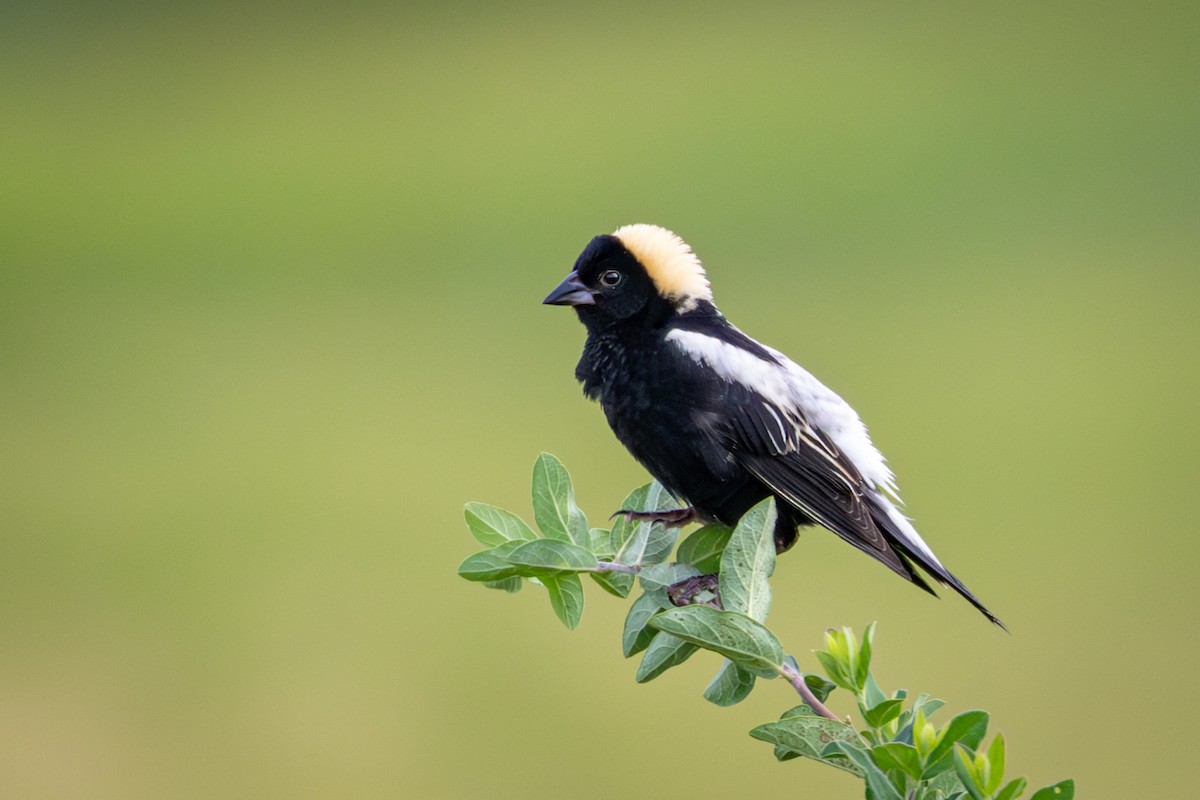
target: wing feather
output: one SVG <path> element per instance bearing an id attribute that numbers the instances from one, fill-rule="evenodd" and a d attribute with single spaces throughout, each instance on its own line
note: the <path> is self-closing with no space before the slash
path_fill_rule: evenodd
<path id="1" fill-rule="evenodd" d="M 693 359 L 710 367 L 728 382 L 719 407 L 706 410 L 708 429 L 736 461 L 786 503 L 915 584 L 932 593 L 931 587 L 913 567 L 915 561 L 936 581 L 953 588 L 997 624 L 1003 626 L 939 561 L 885 493 L 896 494 L 893 478 L 859 418 L 848 405 L 801 368 L 776 351 L 764 347 L 730 326 L 723 340 L 695 331 L 677 331 L 669 336 Z"/>

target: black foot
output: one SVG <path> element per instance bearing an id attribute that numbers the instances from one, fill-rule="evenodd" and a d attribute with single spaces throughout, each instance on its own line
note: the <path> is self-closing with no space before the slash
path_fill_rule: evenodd
<path id="1" fill-rule="evenodd" d="M 718 575 L 714 573 L 690 577 L 666 587 L 668 596 L 674 606 L 683 606 L 697 604 L 707 605 L 714 608 L 722 609 L 718 585 Z M 696 599 L 706 592 L 712 595 L 712 599 Z"/>
<path id="2" fill-rule="evenodd" d="M 688 524 L 701 521 L 701 517 L 694 507 L 659 511 L 636 511 L 624 509 L 618 511 L 611 515 L 610 519 L 623 515 L 627 521 L 634 522 L 646 521 L 652 523 L 660 523 L 670 527 L 682 527 Z"/>

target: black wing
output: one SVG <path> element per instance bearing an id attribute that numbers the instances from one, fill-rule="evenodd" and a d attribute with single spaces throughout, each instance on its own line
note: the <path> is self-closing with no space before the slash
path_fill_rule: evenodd
<path id="1" fill-rule="evenodd" d="M 724 407 L 728 414 L 717 423 L 715 432 L 736 460 L 783 501 L 912 582 L 929 591 L 928 585 L 893 545 L 894 536 L 888 535 L 891 522 L 868 488 L 858 470 L 819 429 L 812 426 L 797 409 L 781 407 L 736 384 L 729 388 L 734 395 Z"/>
<path id="2" fill-rule="evenodd" d="M 914 561 L 940 583 L 949 586 L 1001 628 L 1006 627 L 951 572 L 910 545 L 882 504 L 876 492 L 868 487 L 860 473 L 824 433 L 812 426 L 798 409 L 777 407 L 753 392 L 737 386 L 736 402 L 727 407 L 736 410 L 718 426 L 718 432 L 735 459 L 772 491 L 778 497 L 916 585 L 933 594 L 931 587 L 912 566 Z"/>

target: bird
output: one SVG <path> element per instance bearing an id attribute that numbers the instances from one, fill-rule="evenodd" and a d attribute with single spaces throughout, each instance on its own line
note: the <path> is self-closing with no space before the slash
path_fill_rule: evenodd
<path id="1" fill-rule="evenodd" d="M 634 519 L 653 519 L 677 526 L 696 521 L 735 525 L 748 509 L 773 496 L 777 512 L 774 540 L 778 554 L 791 548 L 801 527 L 820 525 L 930 594 L 937 595 L 918 569 L 959 594 L 997 626 L 1008 629 L 935 555 L 902 511 L 895 478 L 856 410 L 789 357 L 741 332 L 718 310 L 705 269 L 691 247 L 675 233 L 657 225 L 638 223 L 590 239 L 568 274 L 542 303 L 573 307 L 587 334 L 575 375 L 586 397 L 598 401 L 615 436 L 660 484 L 688 506 L 672 512 L 620 512 Z"/>

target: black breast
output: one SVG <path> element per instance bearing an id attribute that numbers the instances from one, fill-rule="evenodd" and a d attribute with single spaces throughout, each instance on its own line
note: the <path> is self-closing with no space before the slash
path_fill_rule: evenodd
<path id="1" fill-rule="evenodd" d="M 730 497 L 741 492 L 749 478 L 734 462 L 722 444 L 712 436 L 712 415 L 721 405 L 725 384 L 665 339 L 666 329 L 608 332 L 590 335 L 575 374 L 588 397 L 599 400 L 614 433 L 636 459 L 670 491 L 710 515 L 717 516 L 717 509 L 723 509 Z"/>

